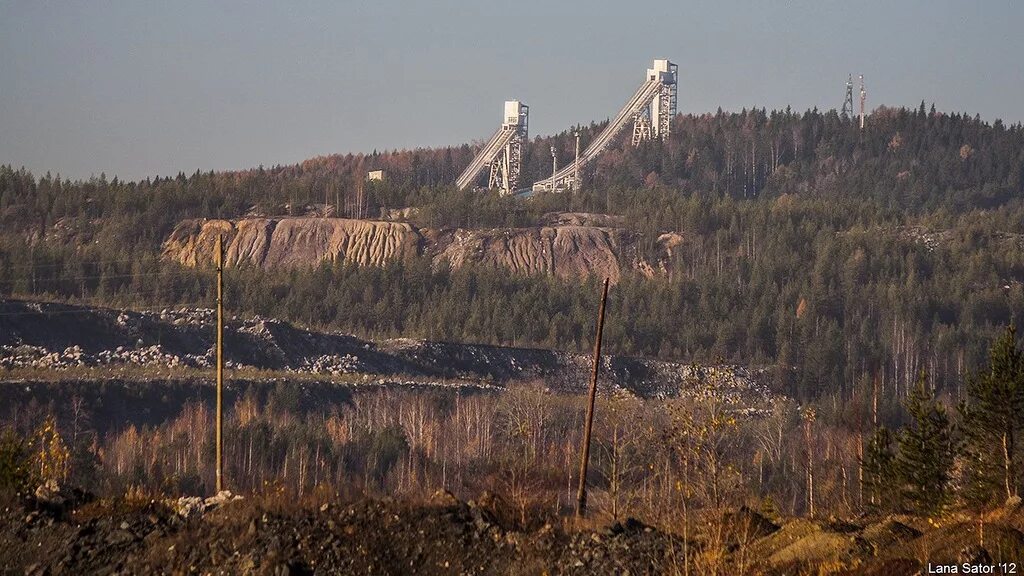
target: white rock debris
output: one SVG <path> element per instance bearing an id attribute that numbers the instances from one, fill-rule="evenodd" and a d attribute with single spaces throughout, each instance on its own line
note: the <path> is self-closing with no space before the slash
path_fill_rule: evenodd
<path id="1" fill-rule="evenodd" d="M 440 342 L 403 338 L 373 342 L 343 334 L 312 332 L 275 319 L 256 316 L 227 321 L 225 365 L 229 368 L 250 368 L 317 377 L 345 377 L 341 384 L 359 386 L 499 388 L 514 382 L 537 381 L 554 393 L 581 393 L 588 387 L 591 359 L 590 354 Z M 24 324 L 34 328 L 21 332 L 16 325 L 0 334 L 0 370 L 24 368 L 60 371 L 84 367 L 210 368 L 215 363 L 215 311 L 208 308 L 182 308 L 145 312 L 99 309 L 85 316 L 76 315 L 74 329 L 64 329 L 59 322 L 68 316 L 48 315 L 54 304 L 24 303 L 22 310 L 39 312 L 40 317 Z M 733 365 L 695 366 L 686 363 L 640 358 L 602 356 L 601 389 L 650 398 L 718 398 L 736 412 L 755 413 L 769 409 L 774 395 L 765 384 L 771 379 L 766 370 Z M 39 336 L 38 322 L 53 324 L 53 336 Z"/>

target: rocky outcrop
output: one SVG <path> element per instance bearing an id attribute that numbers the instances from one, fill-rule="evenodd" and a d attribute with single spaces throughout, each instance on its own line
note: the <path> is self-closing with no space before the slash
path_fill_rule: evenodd
<path id="1" fill-rule="evenodd" d="M 178 225 L 164 244 L 163 256 L 189 266 L 211 263 L 218 234 L 223 235 L 225 243 L 225 264 L 229 266 L 253 266 L 266 268 L 314 265 L 325 260 L 337 260 L 365 265 L 382 265 L 389 261 L 414 256 L 419 252 L 420 235 L 410 224 L 334 218 L 251 218 L 232 221 L 226 220 L 190 220 Z"/>
<path id="2" fill-rule="evenodd" d="M 188 266 L 208 265 L 212 260 L 217 235 L 225 238 L 225 263 L 229 266 L 248 266 L 264 268 L 313 266 L 325 260 L 379 266 L 391 261 L 423 256 L 456 268 L 469 264 L 504 269 L 520 274 L 548 274 L 563 278 L 577 278 L 593 275 L 610 278 L 614 283 L 628 270 L 637 270 L 649 277 L 663 272 L 683 237 L 675 233 L 664 234 L 656 242 L 661 255 L 653 262 L 643 259 L 638 252 L 638 237 L 620 226 L 616 217 L 598 214 L 554 213 L 545 216 L 545 225 L 540 227 L 487 229 L 419 229 L 408 223 L 330 218 L 297 217 L 281 218 L 247 218 L 236 220 L 190 220 L 181 223 L 164 243 L 163 257 Z"/>
<path id="3" fill-rule="evenodd" d="M 623 245 L 624 232 L 618 229 L 584 226 L 568 225 L 567 226 L 494 230 L 456 230 L 451 234 L 450 241 L 437 243 L 444 246 L 435 254 L 436 261 L 446 261 L 456 268 L 468 263 L 490 267 L 503 268 L 526 274 L 549 274 L 564 278 L 583 277 L 592 274 L 618 281 L 622 273 L 624 261 L 629 260 Z"/>

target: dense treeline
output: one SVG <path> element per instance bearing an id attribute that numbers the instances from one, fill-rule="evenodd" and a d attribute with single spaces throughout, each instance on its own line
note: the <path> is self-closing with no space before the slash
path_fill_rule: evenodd
<path id="1" fill-rule="evenodd" d="M 673 275 L 650 279 L 629 275 L 612 290 L 607 340 L 609 351 L 702 361 L 722 360 L 778 365 L 778 383 L 799 396 L 849 389 L 865 378 L 880 378 L 886 397 L 906 393 L 921 368 L 929 369 L 941 389 L 957 390 L 964 370 L 980 362 L 988 336 L 1022 310 L 1020 249 L 997 234 L 998 213 L 978 222 L 967 218 L 934 249 L 895 220 L 868 225 L 841 216 L 828 226 L 830 205 L 788 198 L 712 203 L 693 197 L 679 202 L 683 220 L 693 221 L 694 236 L 676 251 Z M 278 271 L 230 270 L 227 281 L 229 306 L 237 312 L 278 316 L 314 326 L 344 329 L 367 336 L 404 336 L 585 350 L 591 334 L 598 282 L 568 283 L 551 277 L 511 277 L 499 270 L 436 269 L 423 259 L 374 269 L 330 264 L 315 270 Z M 112 263 L 88 255 L 89 245 L 65 267 L 51 245 L 39 244 L 33 250 L 11 251 L 9 272 L 0 283 L 7 294 L 39 294 L 121 305 L 209 304 L 211 274 L 160 263 L 154 255 Z"/>
<path id="2" fill-rule="evenodd" d="M 692 192 L 711 199 L 787 194 L 869 200 L 880 208 L 902 214 L 947 216 L 1019 201 L 1024 184 L 1024 131 L 1019 124 L 1007 127 L 997 120 L 992 125 L 967 115 L 926 112 L 923 102 L 919 111 L 881 108 L 871 115 L 866 130 L 858 130 L 854 121 L 831 112 L 751 111 L 676 117 L 669 140 L 649 143 L 635 149 L 623 141 L 584 171 L 591 195 L 539 203 L 549 207 L 621 212 L 628 208 L 613 199 L 613 190 L 666 187 L 685 196 Z M 60 219 L 73 219 L 83 226 L 98 218 L 115 219 L 120 225 L 109 232 L 134 233 L 123 240 L 159 242 L 180 219 L 198 217 L 235 217 L 251 210 L 266 214 L 298 214 L 309 204 L 329 204 L 337 215 L 376 217 L 382 208 L 432 205 L 441 195 L 453 200 L 449 186 L 474 153 L 467 144 L 459 147 L 317 157 L 300 164 L 236 172 L 180 174 L 132 182 L 100 177 L 74 182 L 48 174 L 40 178 L 8 166 L 0 170 L 0 217 L 5 225 L 40 232 Z M 572 151 L 572 130 L 554 136 L 533 138 L 525 150 L 524 186 L 549 174 L 549 147 Z M 463 218 L 480 218 L 479 225 L 506 223 L 507 212 L 522 217 L 511 202 L 498 205 L 485 199 L 473 208 L 493 207 L 484 218 L 460 209 Z M 384 169 L 385 181 L 364 181 L 367 170 Z M 584 146 L 602 124 L 579 128 Z M 674 228 L 679 222 L 665 219 L 659 227 Z M 447 225 L 468 225 L 458 220 Z"/>
<path id="3" fill-rule="evenodd" d="M 919 110 L 881 109 L 872 114 L 864 132 L 834 112 L 753 111 L 677 117 L 668 142 L 612 149 L 590 168 L 582 193 L 544 196 L 527 201 L 453 189 L 448 185 L 473 153 L 469 147 L 315 158 L 299 165 L 228 173 L 201 173 L 129 183 L 101 177 L 77 183 L 0 166 L 0 294 L 141 306 L 206 303 L 212 294 L 209 272 L 184 269 L 159 260 L 160 243 L 182 218 L 235 217 L 249 213 L 300 214 L 316 204 L 340 215 L 377 215 L 384 209 L 416 205 L 420 224 L 428 226 L 526 226 L 553 209 L 622 214 L 657 269 L 659 234 L 678 230 L 684 239 L 654 278 L 629 273 L 612 291 L 607 341 L 608 351 L 699 361 L 724 360 L 776 366 L 776 384 L 800 398 L 839 393 L 847 397 L 864 382 L 877 380 L 887 400 L 909 395 L 921 369 L 927 369 L 937 389 L 961 397 L 963 375 L 983 361 L 985 349 L 998 330 L 1024 311 L 1024 129 L 924 109 Z M 279 271 L 233 270 L 228 280 L 229 306 L 238 313 L 257 313 L 369 336 L 407 336 L 584 350 L 590 338 L 597 279 L 582 284 L 543 277 L 512 277 L 495 271 L 438 269 L 421 260 L 369 269 L 327 264 L 315 270 Z M 531 141 L 527 153 L 527 179 L 544 177 L 549 146 L 571 150 L 571 132 Z M 367 169 L 385 169 L 383 182 L 364 182 Z M 601 125 L 582 127 L 584 145 Z"/>

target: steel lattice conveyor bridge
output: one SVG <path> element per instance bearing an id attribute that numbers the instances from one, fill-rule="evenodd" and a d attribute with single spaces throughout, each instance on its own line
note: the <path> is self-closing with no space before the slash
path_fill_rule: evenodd
<path id="1" fill-rule="evenodd" d="M 653 67 L 648 70 L 644 81 L 618 113 L 575 160 L 548 178 L 533 184 L 532 191 L 560 191 L 579 188 L 579 173 L 582 168 L 595 159 L 612 143 L 617 135 L 632 121 L 634 127 L 632 141 L 634 146 L 653 138 L 663 139 L 669 134 L 672 117 L 676 114 L 678 66 L 667 60 L 654 60 Z M 486 166 L 490 165 L 489 189 L 499 189 L 503 195 L 518 191 L 523 145 L 528 136 L 528 107 L 517 101 L 506 101 L 503 125 L 488 141 L 457 180 L 458 189 L 464 189 L 475 184 L 480 173 Z"/>

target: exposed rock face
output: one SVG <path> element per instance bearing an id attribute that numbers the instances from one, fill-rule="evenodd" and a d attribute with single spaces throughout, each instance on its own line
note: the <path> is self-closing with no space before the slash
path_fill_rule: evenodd
<path id="1" fill-rule="evenodd" d="M 190 266 L 207 265 L 212 261 L 217 235 L 225 237 L 225 263 L 229 266 L 253 266 L 263 268 L 313 266 L 324 260 L 337 260 L 375 266 L 415 256 L 426 256 L 438 263 L 447 263 L 456 268 L 468 264 L 506 269 L 519 274 L 549 274 L 562 278 L 578 278 L 593 274 L 617 282 L 626 270 L 635 269 L 648 276 L 663 272 L 675 248 L 683 242 L 682 237 L 674 233 L 665 234 L 656 242 L 662 253 L 660 261 L 652 264 L 638 256 L 636 235 L 618 226 L 614 217 L 590 214 L 561 213 L 548 215 L 544 227 L 493 229 L 419 229 L 407 223 L 329 218 L 294 217 L 290 218 L 247 218 L 236 220 L 190 220 L 181 223 L 164 243 L 163 257 Z"/>
<path id="2" fill-rule="evenodd" d="M 225 263 L 229 266 L 247 265 L 266 268 L 314 265 L 324 260 L 340 260 L 366 265 L 382 265 L 389 261 L 414 256 L 419 252 L 420 234 L 409 224 L 333 218 L 285 218 L 277 219 L 252 218 L 233 221 L 224 220 L 186 221 L 179 225 L 164 244 L 164 257 L 189 266 L 195 266 L 211 262 L 218 233 L 225 238 Z"/>
<path id="3" fill-rule="evenodd" d="M 549 274 L 564 278 L 583 277 L 592 274 L 618 281 L 622 272 L 623 248 L 621 240 L 624 232 L 617 229 L 568 225 L 567 226 L 494 230 L 455 230 L 449 243 L 438 252 L 435 259 L 448 261 L 454 269 L 467 263 L 504 268 L 527 274 Z"/>

